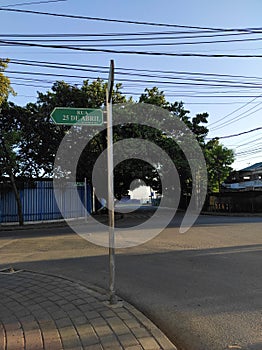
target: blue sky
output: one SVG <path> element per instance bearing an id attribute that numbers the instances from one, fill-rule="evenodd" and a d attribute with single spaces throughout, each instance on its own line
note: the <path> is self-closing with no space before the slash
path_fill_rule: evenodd
<path id="1" fill-rule="evenodd" d="M 222 28 L 252 28 L 261 26 L 262 1 L 258 0 L 244 1 L 222 0 L 218 1 L 192 0 L 177 1 L 167 0 L 158 1 L 154 0 L 112 1 L 98 0 L 94 1 L 78 0 L 70 0 L 63 2 L 14 6 L 16 4 L 33 2 L 33 0 L 0 0 L 0 7 L 11 5 L 20 9 L 127 20 L 157 22 L 181 25 Z M 6 58 L 43 61 L 73 64 L 83 64 L 109 66 L 110 59 L 114 59 L 116 67 L 183 72 L 204 73 L 250 76 L 249 82 L 262 85 L 262 64 L 262 58 L 216 58 L 152 56 L 111 53 L 71 52 L 72 51 L 46 48 L 36 48 L 2 45 L 0 57 Z M 230 135 L 261 127 L 262 99 L 262 90 L 259 85 L 252 89 L 199 86 L 169 84 L 164 86 L 158 78 L 159 83 L 142 82 L 138 84 L 130 82 L 123 83 L 123 92 L 140 93 L 147 87 L 158 86 L 167 93 L 169 101 L 182 100 L 185 104 L 185 108 L 190 110 L 192 118 L 196 113 L 208 112 L 210 123 L 215 123 L 211 129 L 209 137 Z M 177 30 L 174 28 L 152 27 L 148 26 L 61 18 L 37 15 L 0 11 L 0 40 L 2 34 L 80 33 L 147 32 Z M 262 55 L 262 33 L 251 37 L 258 40 L 246 42 L 190 45 L 127 48 L 131 50 L 180 53 L 194 52 L 208 54 Z M 11 98 L 16 104 L 23 105 L 36 100 L 37 91 L 46 91 L 58 77 L 40 77 L 35 74 L 34 79 L 44 79 L 48 82 L 36 82 L 30 86 L 25 86 L 26 82 L 20 79 L 27 76 L 11 71 L 45 72 L 62 73 L 63 72 L 43 68 L 21 66 L 9 64 L 8 74 L 17 93 L 16 98 Z M 239 153 L 234 167 L 238 169 L 262 160 L 262 153 L 257 151 L 261 146 L 261 130 L 252 133 L 223 140 L 224 144 Z M 62 80 L 80 84 L 84 77 L 82 72 L 83 78 L 65 78 Z M 91 73 L 92 78 L 100 76 L 107 80 L 107 73 Z M 243 78 L 227 78 L 228 80 L 242 82 Z M 63 70 L 64 74 L 72 74 L 72 72 Z M 201 94 L 211 97 L 200 97 Z M 236 97 L 226 97 L 234 94 Z M 222 122 L 217 121 L 225 117 Z M 216 97 L 218 94 L 225 97 Z"/>

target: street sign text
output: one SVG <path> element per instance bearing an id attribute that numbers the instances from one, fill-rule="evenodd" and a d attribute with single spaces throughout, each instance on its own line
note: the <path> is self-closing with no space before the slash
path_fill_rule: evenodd
<path id="1" fill-rule="evenodd" d="M 82 125 L 91 125 L 96 126 L 103 125 L 103 112 L 101 109 L 79 108 L 56 107 L 52 112 L 51 115 L 52 120 L 57 124 L 62 125 L 73 125 L 77 123 L 77 124 Z"/>

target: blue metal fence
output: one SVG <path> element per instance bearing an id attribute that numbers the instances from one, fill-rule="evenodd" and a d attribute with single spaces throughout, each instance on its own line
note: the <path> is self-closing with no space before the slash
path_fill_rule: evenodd
<path id="1" fill-rule="evenodd" d="M 56 220 L 64 218 L 71 218 L 84 217 L 86 213 L 82 205 L 81 207 L 72 194 L 77 185 L 77 190 L 82 203 L 89 213 L 92 211 L 92 198 L 91 189 L 88 184 L 86 188 L 86 197 L 85 194 L 85 188 L 84 184 L 67 183 L 62 185 L 59 197 L 60 205 L 62 212 L 59 209 L 55 197 L 53 189 L 53 181 L 36 181 L 33 185 L 25 183 L 19 191 L 23 212 L 25 222 L 32 221 L 37 221 Z M 12 191 L 3 191 L 0 195 L 0 223 L 18 222 L 17 206 L 14 194 Z"/>

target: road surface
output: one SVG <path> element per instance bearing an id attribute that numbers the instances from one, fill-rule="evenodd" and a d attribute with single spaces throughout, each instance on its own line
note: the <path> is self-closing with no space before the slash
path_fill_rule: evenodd
<path id="1" fill-rule="evenodd" d="M 116 261 L 117 271 L 116 275 L 117 293 L 138 307 L 160 327 L 177 346 L 179 350 L 220 350 L 229 349 L 262 350 L 262 280 L 261 276 L 262 266 L 262 217 L 230 217 L 200 216 L 195 226 L 182 235 L 178 229 L 182 214 L 179 214 L 163 232 L 152 240 L 138 247 L 117 250 L 117 257 Z M 108 249 L 89 243 L 74 233 L 67 227 L 57 227 L 52 229 L 44 229 L 0 232 L 0 261 L 1 267 L 12 265 L 16 267 L 64 275 L 77 280 L 89 282 L 105 288 L 108 286 Z M 136 219 L 135 215 L 127 216 L 118 222 L 120 226 L 142 221 L 143 213 Z"/>

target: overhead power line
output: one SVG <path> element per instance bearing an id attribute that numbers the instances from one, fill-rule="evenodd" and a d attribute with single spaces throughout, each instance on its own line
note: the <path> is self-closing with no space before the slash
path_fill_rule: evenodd
<path id="1" fill-rule="evenodd" d="M 200 99 L 204 97 L 205 98 L 223 98 L 219 95 L 215 95 L 218 93 L 216 92 L 212 95 L 203 95 L 200 93 L 195 94 L 195 93 L 190 94 L 185 91 L 179 91 L 175 89 L 172 91 L 166 91 L 165 95 L 177 99 L 186 98 L 190 98 L 192 101 L 192 98 L 196 98 Z M 130 88 L 129 84 L 124 83 L 121 89 L 123 95 L 127 95 L 140 96 L 144 88 L 144 81 L 142 86 L 135 83 L 135 88 L 142 91 L 133 91 L 135 90 L 129 91 L 128 89 Z M 12 85 L 15 85 L 16 80 L 33 81 L 49 84 L 45 87 L 47 88 L 54 84 L 54 81 L 47 80 L 45 79 L 29 78 L 15 77 L 10 78 L 12 79 Z M 62 79 L 68 84 L 74 86 L 82 86 L 84 80 L 66 80 Z M 233 98 L 241 98 L 251 97 L 248 95 L 228 95 L 228 94 L 222 97 Z M 86 77 L 87 80 L 96 80 L 96 78 L 92 77 Z M 41 85 L 35 85 L 35 87 L 42 87 Z M 206 105 L 211 103 L 205 102 Z M 216 102 L 215 105 L 220 103 Z M 24 85 L 21 82 L 20 85 Z M 225 102 L 222 103 L 225 104 Z M 233 102 L 236 103 L 238 102 Z"/>
<path id="2" fill-rule="evenodd" d="M 8 5 L 1 5 L 2 8 L 6 8 L 16 6 L 34 5 L 43 4 L 52 3 L 61 2 L 65 2 L 68 0 L 48 0 L 46 1 L 42 1 L 32 2 L 20 3 Z"/>
<path id="3" fill-rule="evenodd" d="M 240 110 L 244 108 L 248 105 L 255 101 L 257 99 L 262 96 L 262 94 L 259 95 L 253 99 L 249 101 L 242 106 L 236 109 L 230 113 L 216 121 L 216 122 L 210 124 L 209 126 L 215 125 L 216 124 L 226 119 L 233 114 Z"/>
<path id="4" fill-rule="evenodd" d="M 247 142 L 246 142 L 239 144 L 236 145 L 235 148 L 239 148 L 245 146 L 256 142 L 262 140 L 262 137 L 258 137 L 260 138 L 253 139 Z"/>
<path id="5" fill-rule="evenodd" d="M 119 33 L 104 33 L 72 34 L 73 33 L 49 34 L 0 34 L 1 38 L 10 38 L 15 41 L 18 37 L 21 42 L 25 41 L 36 42 L 89 42 L 93 43 L 100 42 L 118 42 L 141 41 L 146 41 L 159 40 L 164 41 L 168 40 L 195 39 L 209 38 L 210 39 L 220 37 L 235 37 L 261 34 L 262 30 L 255 33 L 251 32 L 245 33 L 240 33 L 236 32 L 232 33 L 217 33 L 201 31 L 195 32 L 190 31 L 190 32 L 173 31 L 165 32 L 153 32 Z M 227 43 L 236 42 L 240 41 L 241 42 L 257 41 L 261 40 L 261 36 L 257 38 L 229 39 L 225 40 L 202 41 L 192 42 L 192 44 Z M 175 43 L 169 42 L 165 44 L 170 44 L 182 45 L 191 44 L 191 42 L 185 42 Z M 181 33 L 188 33 L 191 35 L 181 35 Z M 159 43 L 151 43 L 151 45 L 161 44 Z M 199 32 L 204 34 L 198 35 Z"/>
<path id="6" fill-rule="evenodd" d="M 4 6 L 0 6 L 0 11 L 7 11 L 12 12 L 25 13 L 39 15 L 59 17 L 77 19 L 93 21 L 98 21 L 109 22 L 129 24 L 144 25 L 148 26 L 167 27 L 180 28 L 204 30 L 210 31 L 239 32 L 254 32 L 258 31 L 262 29 L 261 27 L 249 28 L 225 28 L 211 27 L 193 26 L 174 24 L 166 23 L 162 23 L 142 21 L 127 20 L 117 19 L 98 17 L 84 16 L 67 14 L 38 11 L 28 10 L 24 10 L 13 8 L 5 8 Z M 62 1 L 64 0 L 59 0 Z"/>
<path id="7" fill-rule="evenodd" d="M 224 136 L 217 136 L 218 139 L 224 139 L 229 138 L 236 137 L 246 134 L 254 132 L 262 129 L 262 127 L 257 127 L 257 128 L 242 132 L 235 134 L 228 135 Z M 214 139 L 214 137 L 212 138 L 207 138 L 207 139 L 211 140 L 209 139 Z"/>
<path id="8" fill-rule="evenodd" d="M 225 127 L 240 120 L 257 112 L 262 109 L 261 107 L 257 109 L 254 111 L 250 112 L 252 110 L 258 106 L 260 106 L 262 103 L 262 102 L 259 102 L 259 103 L 254 106 L 253 106 L 244 112 L 241 113 L 225 122 L 222 123 L 210 129 L 213 130 L 217 130 Z M 247 114 L 247 112 L 249 112 L 251 113 Z M 251 100 L 254 101 L 255 99 Z"/>
<path id="9" fill-rule="evenodd" d="M 235 155 L 239 157 L 240 156 L 251 155 L 260 153 L 262 151 L 262 147 L 257 147 L 259 148 L 253 148 L 249 150 L 241 152 L 237 152 Z"/>
<path id="10" fill-rule="evenodd" d="M 59 49 L 63 49 L 75 51 L 94 52 L 102 52 L 106 53 L 125 54 L 145 55 L 154 56 L 159 56 L 182 57 L 194 57 L 217 58 L 262 58 L 262 55 L 247 55 L 225 54 L 214 54 L 192 53 L 180 53 L 164 52 L 142 51 L 115 50 L 111 49 L 107 49 L 88 47 L 90 48 L 82 47 L 78 47 L 74 45 L 48 45 L 16 41 L 0 40 L 0 43 L 5 44 L 16 46 L 35 47 L 48 48 Z"/>
<path id="11" fill-rule="evenodd" d="M 209 79 L 214 76 L 210 74 L 206 75 L 206 74 L 186 72 L 175 72 L 171 75 L 148 74 L 141 72 L 147 72 L 147 70 L 126 69 L 121 67 L 116 70 L 116 75 L 119 76 L 136 77 L 143 78 L 146 80 L 138 79 L 134 80 L 123 78 L 118 78 L 118 81 L 141 82 L 161 84 L 170 84 L 175 85 L 179 81 L 186 82 L 182 85 L 212 86 L 216 87 L 249 88 L 261 88 L 262 85 L 255 82 L 224 80 L 224 75 L 222 79 L 219 75 L 219 79 Z M 35 66 L 47 68 L 52 68 L 67 69 L 91 73 L 98 74 L 107 74 L 107 67 L 101 66 L 85 65 L 81 65 L 83 68 L 71 66 L 67 66 L 64 64 L 59 64 L 47 63 L 40 61 L 32 61 L 37 63 L 32 63 L 29 61 L 12 59 L 11 63 L 19 64 L 27 66 Z M 72 75 L 64 74 L 58 74 L 38 72 L 32 72 L 14 71 L 8 69 L 7 72 L 13 74 L 44 75 L 74 78 L 87 79 L 87 76 Z M 148 80 L 148 78 L 158 79 L 160 80 Z M 187 76 L 183 76 L 185 73 Z"/>
<path id="12" fill-rule="evenodd" d="M 212 30 L 217 30 L 219 31 L 224 29 L 218 28 L 205 27 L 197 26 L 190 26 L 173 24 L 161 23 L 151 22 L 141 21 L 125 20 L 115 19 L 96 17 L 86 16 L 63 14 L 46 12 L 29 10 L 24 10 L 12 8 L 6 8 L 0 7 L 0 11 L 5 11 L 30 14 L 43 15 L 67 18 L 84 20 L 99 21 L 118 23 L 129 24 L 143 25 L 152 26 L 168 27 L 181 28 L 194 29 L 209 30 L 214 31 Z"/>
<path id="13" fill-rule="evenodd" d="M 206 76 L 214 77 L 228 78 L 240 78 L 249 79 L 262 80 L 262 77 L 256 76 L 235 75 L 229 74 L 219 74 L 215 73 L 197 72 L 182 71 L 166 70 L 159 70 L 153 69 L 155 70 L 136 68 L 128 68 L 119 66 L 121 67 L 116 67 L 116 71 L 138 72 L 151 73 L 175 74 L 180 75 Z M 13 58 L 9 58 L 10 62 L 11 63 L 24 65 L 35 66 L 41 66 L 51 68 L 56 68 L 69 69 L 71 70 L 77 68 L 80 70 L 84 71 L 88 68 L 101 69 L 105 69 L 108 73 L 108 66 L 94 65 L 81 64 L 71 63 L 62 63 L 46 61 L 31 60 L 17 59 Z"/>
<path id="14" fill-rule="evenodd" d="M 152 38 L 137 38 L 125 39 L 121 38 L 117 39 L 59 39 L 30 39 L 30 43 L 54 43 L 58 42 L 61 43 L 70 43 L 72 42 L 77 43 L 81 42 L 83 44 L 74 44 L 74 47 L 81 47 L 85 48 L 90 47 L 127 47 L 164 46 L 194 45 L 211 44 L 226 43 L 241 42 L 245 42 L 262 41 L 262 37 L 256 38 L 233 39 L 223 40 L 197 41 L 193 42 L 192 41 L 184 42 L 165 42 L 161 40 L 174 40 L 183 39 L 187 37 L 172 38 L 166 37 L 154 37 Z M 159 40 L 160 38 L 161 42 L 139 43 L 135 42 L 129 43 L 130 39 L 132 41 Z M 16 43 L 18 39 L 8 39 L 9 43 Z M 28 42 L 28 39 L 19 39 L 19 43 Z M 117 41 L 126 41 L 121 43 L 114 43 Z M 108 44 L 104 42 L 111 42 Z M 85 43 L 91 43 L 88 45 Z M 102 44 L 99 42 L 103 42 Z"/>
<path id="15" fill-rule="evenodd" d="M 175 90 L 173 92 L 169 92 L 164 95 L 169 96 L 170 96 L 174 98 L 199 98 L 197 99 L 204 98 L 231 98 L 249 98 L 253 96 L 251 95 L 242 95 L 244 94 L 238 95 L 229 95 L 228 93 L 224 95 L 219 95 L 219 92 L 213 92 L 213 94 L 209 94 L 209 95 L 199 92 L 201 93 L 195 93 L 190 94 L 185 91 L 184 92 Z M 135 83 L 134 87 L 139 88 L 139 87 L 143 89 L 144 83 L 150 84 L 155 86 L 156 82 L 152 81 L 136 80 L 121 79 L 118 79 L 119 82 L 123 83 L 127 82 L 131 82 Z M 79 77 L 80 81 L 74 81 L 74 82 L 66 80 L 65 82 L 71 85 L 82 85 L 84 79 L 85 80 L 95 80 L 98 78 L 91 76 L 86 76 L 83 78 L 84 77 Z M 141 92 L 138 93 L 135 91 L 130 92 L 125 90 L 127 87 L 125 83 L 122 87 L 123 91 L 124 94 L 131 95 L 141 95 Z M 46 82 L 46 79 L 38 79 L 38 81 L 45 82 Z M 19 78 L 17 77 L 12 77 L 12 84 L 14 84 L 13 80 Z M 68 76 L 68 78 L 78 78 L 75 76 Z M 182 85 L 193 85 L 189 83 L 186 84 L 186 83 Z M 50 81 L 50 85 L 54 83 L 54 81 Z M 174 84 L 171 83 L 170 84 L 173 88 Z M 143 85 L 138 85 L 138 83 L 142 83 Z M 179 87 L 182 83 L 178 83 Z M 257 112 L 256 110 L 254 113 Z"/>
<path id="16" fill-rule="evenodd" d="M 227 31 L 248 32 L 256 31 L 262 29 L 261 27 L 255 28 L 220 28 L 196 26 L 181 25 L 175 24 L 162 23 L 143 21 L 126 20 L 116 19 L 97 17 L 85 16 L 66 14 L 53 13 L 47 12 L 28 10 L 24 10 L 13 8 L 5 8 L 0 6 L 0 11 L 5 11 L 23 13 L 33 14 L 40 15 L 44 15 L 58 17 L 77 19 L 85 20 L 98 21 L 111 22 L 127 24 L 143 25 L 152 26 L 169 27 L 180 28 L 204 30 L 215 31 Z"/>
<path id="17" fill-rule="evenodd" d="M 249 151 L 257 151 L 259 147 L 262 147 L 262 142 L 257 142 L 257 143 L 252 145 L 249 147 L 245 147 L 245 149 L 244 150 L 240 150 L 237 152 L 238 154 L 245 153 Z"/>
<path id="18" fill-rule="evenodd" d="M 185 98 L 199 98 L 197 99 L 206 98 L 204 99 L 210 98 L 214 99 L 215 98 L 232 98 L 236 99 L 239 98 L 248 98 L 255 97 L 252 95 L 228 95 L 228 94 L 224 96 L 213 94 L 215 95 L 202 95 L 186 94 L 185 92 L 175 91 L 174 92 L 170 92 L 165 94 L 165 96 L 166 96 L 178 99 Z M 139 96 L 143 93 L 142 92 L 138 92 L 126 90 L 124 85 L 123 87 L 122 94 L 130 96 Z M 75 86 L 82 85 L 82 82 L 73 82 L 67 81 L 68 84 L 75 85 Z M 30 85 L 37 88 L 48 88 L 48 86 L 38 85 L 34 84 L 36 85 Z M 48 84 L 45 80 L 41 80 L 41 82 L 49 85 L 50 87 L 51 82 L 49 83 Z M 211 103 L 205 102 L 204 104 L 221 104 L 217 102 Z M 12 85 L 18 85 L 18 84 L 18 83 L 12 82 L 11 86 Z M 28 85 L 21 83 L 19 83 L 22 86 L 28 86 Z M 241 103 L 239 102 L 230 102 L 230 104 L 237 103 Z M 185 103 L 188 104 L 196 104 L 194 103 Z M 198 104 L 202 104 L 203 106 L 203 102 L 201 103 L 196 103 Z M 93 79 L 95 78 L 91 78 L 89 79 Z"/>
<path id="19" fill-rule="evenodd" d="M 189 78 L 181 77 L 177 77 L 161 76 L 144 74 L 134 73 L 130 73 L 118 71 L 115 75 L 120 75 L 129 76 L 126 78 L 117 78 L 117 81 L 121 82 L 150 83 L 159 84 L 186 85 L 205 86 L 238 88 L 261 89 L 262 85 L 260 84 L 248 82 L 237 82 L 226 80 L 206 79 L 187 77 Z M 33 75 L 48 76 L 85 79 L 90 78 L 85 76 L 81 75 L 50 73 L 39 72 L 25 71 L 15 71 L 7 69 L 6 73 L 12 74 Z M 107 72 L 99 70 L 88 69 L 87 72 L 106 74 Z M 147 78 L 157 78 L 162 80 L 151 80 Z M 128 78 L 133 76 L 140 77 L 135 79 Z M 163 79 L 168 79 L 164 81 Z"/>
<path id="20" fill-rule="evenodd" d="M 111 32 L 101 33 L 44 33 L 34 34 L 30 33 L 26 34 L 20 33 L 5 34 L 1 34 L 1 37 L 8 37 L 31 38 L 54 38 L 91 37 L 113 37 L 109 39 L 113 39 L 116 40 L 120 37 L 151 37 L 149 38 L 143 38 L 143 40 L 152 40 L 156 36 L 161 36 L 161 40 L 166 38 L 162 36 L 167 35 L 166 39 L 181 39 L 204 38 L 222 37 L 235 36 L 241 36 L 254 35 L 261 34 L 262 29 L 254 32 L 221 32 L 200 30 L 180 31 L 164 31 L 128 32 Z M 137 40 L 140 38 L 134 38 L 131 40 Z M 127 39 L 121 38 L 122 41 Z M 191 34 L 186 36 L 185 34 Z"/>
<path id="21" fill-rule="evenodd" d="M 29 84 L 25 83 L 12 83 L 12 85 L 25 86 L 39 88 L 46 88 L 46 86 L 42 85 Z"/>
<path id="22" fill-rule="evenodd" d="M 248 157 L 248 160 L 255 159 L 257 159 L 259 157 L 257 156 L 250 157 L 250 155 L 246 155 L 244 156 L 238 156 L 238 158 L 242 158 L 242 160 Z M 258 153 L 261 154 L 261 152 Z M 259 158 L 261 158 L 260 156 Z"/>

